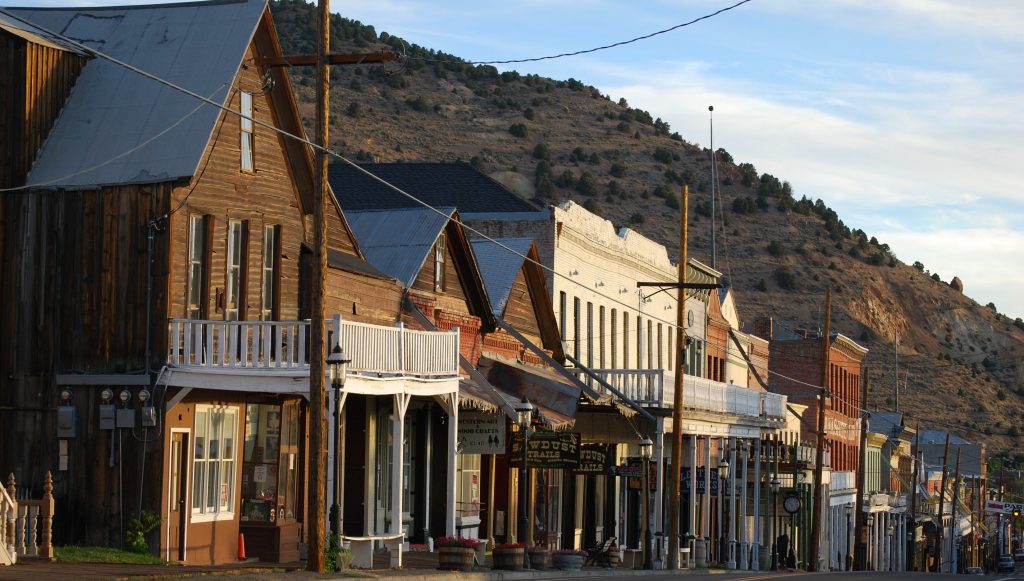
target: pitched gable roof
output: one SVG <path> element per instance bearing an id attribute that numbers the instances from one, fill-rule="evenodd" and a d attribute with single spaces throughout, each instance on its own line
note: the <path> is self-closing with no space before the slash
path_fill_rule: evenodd
<path id="1" fill-rule="evenodd" d="M 411 288 L 427 259 L 431 254 L 433 246 L 455 212 L 453 208 L 440 208 L 442 214 L 423 208 L 408 208 L 407 209 L 355 212 L 346 212 L 349 224 L 367 261 L 382 272 L 398 280 L 406 288 Z"/>
<path id="2" fill-rule="evenodd" d="M 27 177 L 27 182 L 69 189 L 85 189 L 117 184 L 140 184 L 191 178 L 196 171 L 221 111 L 180 92 L 106 60 L 95 57 L 84 68 Z M 90 8 L 9 8 L 4 10 L 41 28 L 69 38 L 220 103 L 227 103 L 235 76 L 266 7 L 266 0 L 222 0 L 176 4 Z"/>
<path id="3" fill-rule="evenodd" d="M 525 260 L 523 256 L 527 255 L 533 243 L 532 238 L 503 238 L 495 240 L 502 245 L 483 239 L 476 239 L 471 242 L 484 282 L 494 315 L 500 318 L 504 313 L 511 290 L 523 266 Z M 511 248 L 514 252 L 505 248 Z"/>
<path id="4" fill-rule="evenodd" d="M 456 207 L 461 214 L 488 212 L 536 212 L 538 208 L 509 191 L 500 184 L 467 164 L 461 163 L 390 163 L 386 164 L 362 164 L 360 167 L 433 206 Z M 330 166 L 329 176 L 330 184 L 345 211 L 417 207 L 421 205 L 347 163 L 335 163 Z"/>

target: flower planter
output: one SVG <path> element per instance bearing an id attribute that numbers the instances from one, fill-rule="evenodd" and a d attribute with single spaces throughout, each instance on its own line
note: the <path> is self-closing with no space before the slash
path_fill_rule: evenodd
<path id="1" fill-rule="evenodd" d="M 547 570 L 552 568 L 552 554 L 550 550 L 541 548 L 529 550 L 530 564 L 532 569 L 541 570 Z"/>
<path id="2" fill-rule="evenodd" d="M 438 547 L 438 569 L 443 570 L 451 570 L 467 572 L 472 571 L 475 551 L 473 548 L 465 547 Z"/>
<path id="3" fill-rule="evenodd" d="M 494 569 L 519 571 L 523 569 L 524 553 L 524 548 L 507 548 L 505 549 L 496 549 L 492 552 L 493 566 Z"/>
<path id="4" fill-rule="evenodd" d="M 581 570 L 584 564 L 586 557 L 582 555 L 570 554 L 560 554 L 556 553 L 552 555 L 552 564 L 555 569 L 562 570 Z"/>

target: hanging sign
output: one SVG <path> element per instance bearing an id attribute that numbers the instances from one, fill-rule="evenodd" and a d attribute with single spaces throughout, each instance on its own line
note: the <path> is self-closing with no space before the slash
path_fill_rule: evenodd
<path id="1" fill-rule="evenodd" d="M 537 431 L 529 437 L 527 456 L 528 468 L 555 469 L 574 469 L 578 467 L 580 456 L 579 434 L 548 431 Z M 509 463 L 511 467 L 520 467 L 522 462 L 522 436 L 518 432 L 513 435 L 509 452 Z"/>
<path id="2" fill-rule="evenodd" d="M 501 414 L 490 414 L 478 412 L 460 412 L 458 418 L 458 432 L 457 436 L 460 454 L 504 454 L 506 446 L 505 416 Z"/>
<path id="3" fill-rule="evenodd" d="M 691 467 L 683 467 L 681 470 L 681 488 L 683 494 L 689 494 L 691 487 Z M 702 495 L 706 493 L 705 467 L 697 467 L 697 494 Z M 717 495 L 719 487 L 718 468 L 711 468 L 711 495 Z"/>
<path id="4" fill-rule="evenodd" d="M 580 447 L 579 464 L 574 471 L 576 474 L 586 474 L 603 475 L 608 473 L 609 455 L 609 446 L 602 444 L 585 444 Z"/>

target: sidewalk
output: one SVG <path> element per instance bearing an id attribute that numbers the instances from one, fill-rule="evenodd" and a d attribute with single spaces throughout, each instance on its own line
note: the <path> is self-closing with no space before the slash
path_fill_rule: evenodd
<path id="1" fill-rule="evenodd" d="M 388 555 L 384 555 L 374 563 L 377 568 L 370 570 L 349 570 L 339 573 L 322 575 L 304 571 L 305 563 L 274 564 L 256 563 L 217 566 L 108 564 L 104 563 L 65 563 L 26 559 L 13 566 L 0 568 L 0 579 L 7 581 L 42 581 L 54 579 L 64 579 L 70 581 L 121 581 L 185 579 L 209 579 L 219 581 L 301 581 L 362 578 L 367 579 L 393 579 L 401 581 L 438 581 L 442 580 L 475 581 L 518 581 L 575 578 L 623 578 L 637 576 L 685 575 L 692 573 L 713 573 L 726 571 L 710 570 L 651 571 L 614 568 L 588 568 L 581 571 L 550 570 L 546 571 L 494 571 L 483 568 L 469 573 L 437 570 L 436 553 L 406 553 L 405 568 L 398 570 L 387 569 Z"/>

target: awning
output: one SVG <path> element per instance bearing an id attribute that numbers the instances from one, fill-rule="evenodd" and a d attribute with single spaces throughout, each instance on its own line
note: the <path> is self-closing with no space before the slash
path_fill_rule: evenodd
<path id="1" fill-rule="evenodd" d="M 501 402 L 495 401 L 495 397 L 502 397 L 507 405 L 514 406 L 522 399 L 499 388 L 485 389 L 480 386 L 472 379 L 465 378 L 460 381 L 460 404 L 465 407 L 495 414 L 501 413 Z M 548 428 L 557 431 L 566 430 L 573 427 L 575 422 L 574 418 L 563 415 L 539 403 L 534 403 L 537 409 L 541 419 Z"/>
<path id="2" fill-rule="evenodd" d="M 580 396 L 580 390 L 557 373 L 542 368 L 511 361 L 480 357 L 478 368 L 491 384 L 498 388 L 504 397 L 510 398 L 510 402 L 518 402 L 524 397 L 537 406 L 544 421 L 554 430 L 567 429 L 574 425 L 576 411 Z"/>

